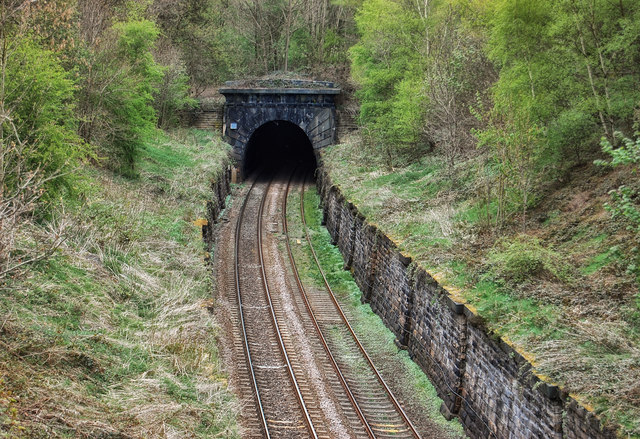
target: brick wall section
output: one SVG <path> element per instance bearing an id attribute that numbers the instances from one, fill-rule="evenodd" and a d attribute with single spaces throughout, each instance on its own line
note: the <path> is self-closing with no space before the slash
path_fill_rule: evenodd
<path id="1" fill-rule="evenodd" d="M 486 329 L 481 320 L 471 309 L 454 301 L 447 292 L 425 271 L 399 252 L 396 245 L 358 212 L 357 207 L 345 200 L 339 189 L 333 185 L 327 172 L 321 169 L 318 173 L 318 186 L 323 204 L 323 221 L 344 257 L 346 267 L 351 269 L 356 282 L 362 291 L 362 300 L 368 303 L 397 337 L 399 345 L 406 347 L 411 356 L 430 378 L 443 402 L 441 411 L 447 416 L 458 416 L 470 438 L 525 439 L 539 438 L 552 439 L 612 439 L 616 437 L 615 431 L 604 427 L 595 415 L 557 387 L 543 382 L 532 370 L 532 365 L 512 347 Z"/>
<path id="2" fill-rule="evenodd" d="M 490 337 L 482 326 L 468 324 L 467 331 L 466 358 L 467 362 L 463 379 L 463 395 L 466 401 L 461 407 L 460 417 L 467 430 L 480 432 L 481 437 L 488 437 L 491 432 L 498 438 L 519 438 L 562 439 L 562 405 L 557 388 L 548 386 L 540 381 L 531 371 L 531 365 L 519 354 L 498 338 Z"/>
<path id="3" fill-rule="evenodd" d="M 340 232 L 338 235 L 336 244 L 339 248 L 342 254 L 352 256 L 352 249 L 354 226 L 355 222 L 353 207 L 350 203 L 340 202 L 341 209 L 340 224 L 339 228 Z M 348 268 L 348 259 L 345 259 L 346 268 Z"/>
<path id="4" fill-rule="evenodd" d="M 393 242 L 384 235 L 378 234 L 373 251 L 377 256 L 375 268 L 373 274 L 373 284 L 369 300 L 372 310 L 381 317 L 386 326 L 395 334 L 398 344 L 406 346 L 404 329 L 409 317 L 409 304 L 410 298 L 407 271 Z"/>
<path id="5" fill-rule="evenodd" d="M 590 439 L 594 438 L 615 439 L 619 437 L 614 429 L 603 427 L 593 412 L 586 409 L 565 393 L 563 392 L 562 397 L 565 413 L 564 431 L 566 439 Z"/>
<path id="6" fill-rule="evenodd" d="M 302 126 L 309 138 L 314 148 L 317 149 L 325 147 L 334 143 L 336 136 L 336 112 L 335 108 L 325 108 L 316 113 L 312 120 L 308 124 L 306 127 Z"/>
<path id="7" fill-rule="evenodd" d="M 197 110 L 192 112 L 189 116 L 189 125 L 199 129 L 216 131 L 217 132 L 221 132 L 223 123 L 223 118 L 224 110 L 223 105 L 219 105 L 219 108 L 208 110 Z"/>
<path id="8" fill-rule="evenodd" d="M 358 286 L 363 293 L 362 301 L 368 303 L 370 300 L 374 283 L 377 264 L 376 265 L 377 256 L 374 251 L 377 235 L 374 228 L 366 224 L 364 217 L 357 216 L 355 222 L 354 242 L 352 246 L 351 265 L 351 270 Z"/>

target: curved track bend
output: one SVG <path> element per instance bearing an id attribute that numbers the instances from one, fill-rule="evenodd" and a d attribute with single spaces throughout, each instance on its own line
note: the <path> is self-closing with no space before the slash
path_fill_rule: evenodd
<path id="1" fill-rule="evenodd" d="M 248 191 L 236 223 L 234 259 L 237 320 L 241 340 L 236 346 L 246 363 L 246 371 L 240 372 L 241 386 L 249 390 L 256 408 L 255 415 L 246 421 L 247 437 L 287 438 L 421 438 L 419 434 L 378 372 L 353 331 L 318 264 L 326 289 L 306 288 L 298 275 L 297 265 L 290 247 L 286 210 L 287 197 L 292 189 L 301 192 L 300 217 L 304 223 L 303 199 L 306 179 L 294 172 L 268 179 L 256 178 Z M 304 225 L 309 247 L 318 261 Z M 283 255 L 284 248 L 288 250 L 288 265 Z"/>

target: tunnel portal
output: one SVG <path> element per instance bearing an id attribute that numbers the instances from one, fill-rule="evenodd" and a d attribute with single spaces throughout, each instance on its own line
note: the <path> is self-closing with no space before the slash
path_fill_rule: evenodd
<path id="1" fill-rule="evenodd" d="M 284 167 L 292 168 L 299 166 L 306 169 L 316 167 L 316 160 L 313 147 L 305 132 L 293 122 L 278 120 L 268 122 L 256 129 L 247 143 L 242 168 L 243 175 L 248 176 L 259 168 L 267 167 L 275 170 Z"/>
<path id="2" fill-rule="evenodd" d="M 341 91 L 330 82 L 291 80 L 280 80 L 274 85 L 273 81 L 258 82 L 249 86 L 243 86 L 235 82 L 228 82 L 220 91 L 225 97 L 223 128 L 223 137 L 232 147 L 232 154 L 237 166 L 243 174 L 254 169 L 257 163 L 264 159 L 272 166 L 283 162 L 275 159 L 290 156 L 292 160 L 300 160 L 310 163 L 315 163 L 314 151 L 335 143 L 336 135 L 336 113 L 335 98 Z M 269 143 L 272 136 L 274 143 Z"/>

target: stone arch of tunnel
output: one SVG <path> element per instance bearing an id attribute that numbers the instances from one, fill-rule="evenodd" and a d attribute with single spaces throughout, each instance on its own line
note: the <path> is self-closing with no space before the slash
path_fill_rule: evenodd
<path id="1" fill-rule="evenodd" d="M 248 87 L 230 81 L 218 91 L 225 96 L 223 123 L 223 137 L 232 147 L 232 154 L 242 178 L 256 165 L 256 156 L 260 158 L 263 151 L 270 151 L 282 158 L 288 151 L 296 155 L 301 151 L 291 148 L 290 140 L 297 137 L 306 147 L 301 150 L 306 151 L 310 143 L 312 153 L 336 142 L 336 98 L 341 91 L 329 82 L 295 80 L 277 81 L 277 87 L 268 81 Z M 270 134 L 290 148 L 271 146 L 264 142 Z M 264 145 L 256 150 L 256 144 Z M 307 141 L 303 141 L 303 133 Z"/>
<path id="2" fill-rule="evenodd" d="M 306 133 L 297 125 L 289 121 L 281 120 L 275 120 L 264 123 L 253 132 L 246 145 L 242 168 L 243 175 L 247 176 L 262 166 L 272 169 L 278 169 L 285 166 L 290 167 L 298 166 L 315 169 L 317 164 L 313 146 Z"/>

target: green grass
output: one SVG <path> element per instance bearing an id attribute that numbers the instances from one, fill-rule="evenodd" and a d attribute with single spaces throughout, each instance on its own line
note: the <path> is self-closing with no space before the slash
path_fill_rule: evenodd
<path id="1" fill-rule="evenodd" d="M 67 224 L 65 242 L 50 258 L 28 266 L 0 290 L 0 437 L 109 437 L 119 435 L 134 437 L 165 437 L 169 433 L 177 437 L 238 437 L 235 415 L 237 409 L 220 368 L 215 341 L 216 329 L 205 305 L 210 301 L 211 287 L 200 230 L 190 222 L 204 214 L 211 179 L 217 178 L 227 164 L 227 146 L 202 131 L 184 130 L 150 139 L 139 160 L 140 177 L 132 181 L 89 166 L 82 170 L 82 195 L 80 200 L 63 200 L 65 208 L 59 219 Z M 48 233 L 44 225 L 26 225 L 22 237 L 27 246 L 33 237 Z"/>
<path id="2" fill-rule="evenodd" d="M 332 181 L 367 220 L 393 240 L 401 251 L 463 296 L 471 308 L 475 308 L 490 330 L 507 339 L 534 361 L 539 373 L 549 376 L 569 391 L 580 395 L 607 418 L 620 421 L 629 437 L 640 437 L 640 407 L 638 401 L 640 374 L 640 332 L 637 328 L 640 317 L 637 237 L 626 232 L 609 217 L 603 208 L 608 179 L 586 167 L 573 172 L 570 179 L 545 188 L 529 207 L 527 229 L 523 232 L 518 212 L 507 206 L 504 225 L 496 225 L 498 206 L 494 196 L 486 206 L 486 177 L 497 170 L 485 167 L 482 154 L 458 160 L 450 175 L 441 158 L 433 154 L 398 169 L 389 170 L 377 163 L 357 141 L 323 149 L 323 164 Z M 512 205 L 513 193 L 506 193 L 507 204 Z M 602 349 L 614 352 L 601 355 Z"/>
<path id="3" fill-rule="evenodd" d="M 579 269 L 583 275 L 591 275 L 597 272 L 603 268 L 613 263 L 618 262 L 622 259 L 618 246 L 613 246 L 600 253 L 597 254 L 588 260 L 586 264 Z M 594 246 L 599 246 L 607 236 L 603 234 L 591 240 L 590 243 Z"/>
<path id="4" fill-rule="evenodd" d="M 543 304 L 535 300 L 515 297 L 507 292 L 499 285 L 491 281 L 480 281 L 466 294 L 466 298 L 473 298 L 478 313 L 484 318 L 494 323 L 494 327 L 502 333 L 507 334 L 514 340 L 525 340 L 531 338 L 543 338 L 551 340 L 559 337 L 566 329 L 561 323 L 562 311 L 555 306 Z"/>

